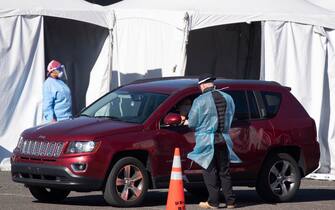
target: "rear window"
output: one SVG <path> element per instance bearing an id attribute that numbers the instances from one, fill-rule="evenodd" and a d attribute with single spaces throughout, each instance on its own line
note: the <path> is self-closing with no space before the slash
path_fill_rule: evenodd
<path id="1" fill-rule="evenodd" d="M 265 108 L 266 108 L 266 112 L 264 117 L 269 118 L 270 118 L 274 117 L 277 113 L 279 109 L 281 101 L 281 95 L 280 93 L 268 92 L 261 92 L 261 93 Z"/>

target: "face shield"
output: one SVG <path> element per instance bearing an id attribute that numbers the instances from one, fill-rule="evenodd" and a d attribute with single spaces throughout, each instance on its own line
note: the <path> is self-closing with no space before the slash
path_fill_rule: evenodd
<path id="1" fill-rule="evenodd" d="M 64 76 L 66 81 L 67 79 L 68 81 L 67 73 L 64 65 L 61 65 L 59 66 L 53 70 L 58 72 L 58 77 L 61 78 Z"/>

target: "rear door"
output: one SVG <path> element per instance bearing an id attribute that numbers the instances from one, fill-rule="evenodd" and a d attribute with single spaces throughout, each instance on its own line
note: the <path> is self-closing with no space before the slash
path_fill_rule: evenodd
<path id="1" fill-rule="evenodd" d="M 246 181 L 244 182 L 252 181 L 257 178 L 258 171 L 266 154 L 267 150 L 271 143 L 271 138 L 273 134 L 273 130 L 270 122 L 262 114 L 262 110 L 264 109 L 264 105 L 261 99 L 257 100 L 259 96 L 258 92 L 250 90 L 251 91 L 239 90 L 227 90 L 225 92 L 231 95 L 235 103 L 235 113 L 232 125 L 230 131 L 230 135 L 234 144 L 234 150 L 241 160 L 243 162 L 238 164 L 232 163 L 232 172 L 234 181 Z"/>

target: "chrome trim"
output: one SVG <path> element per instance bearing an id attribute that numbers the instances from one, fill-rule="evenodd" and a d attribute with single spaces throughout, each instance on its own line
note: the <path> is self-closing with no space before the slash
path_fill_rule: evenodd
<path id="1" fill-rule="evenodd" d="M 22 147 L 19 151 L 20 154 L 26 155 L 40 157 L 59 157 L 61 154 L 65 143 L 61 142 L 52 142 L 41 140 L 35 140 L 23 139 L 22 146 Z"/>

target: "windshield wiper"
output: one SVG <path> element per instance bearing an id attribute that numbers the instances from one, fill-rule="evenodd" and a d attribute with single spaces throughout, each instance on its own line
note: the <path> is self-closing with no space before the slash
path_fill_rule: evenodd
<path id="1" fill-rule="evenodd" d="M 87 114 L 80 114 L 79 116 L 91 117 L 93 117 Z"/>
<path id="2" fill-rule="evenodd" d="M 96 118 L 105 118 L 118 121 L 120 121 L 122 120 L 118 118 L 113 116 L 93 116 Z"/>

